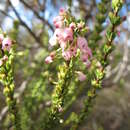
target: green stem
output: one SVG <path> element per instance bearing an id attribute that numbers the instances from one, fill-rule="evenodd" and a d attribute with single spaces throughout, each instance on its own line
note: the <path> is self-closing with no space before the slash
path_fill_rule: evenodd
<path id="1" fill-rule="evenodd" d="M 15 89 L 13 74 L 13 68 L 12 70 L 13 66 L 12 64 L 13 60 L 13 54 L 10 54 L 9 57 L 8 62 L 7 60 L 4 66 L 3 65 L 4 69 L 4 72 L 5 76 L 3 84 L 4 84 L 4 87 L 3 92 L 5 96 L 7 105 L 9 109 L 10 119 L 11 117 L 11 123 L 13 124 L 11 124 L 14 130 L 21 130 L 20 119 L 18 112 L 18 109 L 16 103 L 16 99 L 14 97 L 14 87 Z"/>
<path id="2" fill-rule="evenodd" d="M 68 88 L 72 77 L 73 71 L 73 58 L 69 61 L 71 62 L 64 63 L 63 65 L 59 66 L 58 81 L 53 92 L 52 97 L 52 105 L 50 109 L 49 118 L 47 121 L 45 128 L 46 129 L 50 129 L 55 128 L 55 125 L 59 124 L 60 119 L 62 111 L 63 111 L 65 103 L 64 105 L 64 102 L 65 98 L 68 91 Z"/>
<path id="3" fill-rule="evenodd" d="M 79 128 L 79 127 L 85 119 L 89 113 L 90 110 L 92 106 L 92 102 L 93 100 L 97 95 L 97 89 L 98 91 L 101 87 L 102 80 L 105 75 L 105 69 L 107 65 L 108 54 L 109 55 L 111 53 L 112 49 L 112 42 L 115 37 L 115 29 L 118 24 L 118 23 L 115 24 L 111 23 L 111 26 L 109 30 L 108 31 L 108 36 L 106 36 L 106 42 L 103 46 L 104 51 L 101 51 L 101 55 L 102 55 L 101 61 L 97 61 L 102 64 L 101 65 L 100 68 L 98 65 L 95 69 L 95 74 L 94 78 L 95 77 L 92 81 L 92 86 L 88 92 L 87 93 L 87 98 L 86 98 L 84 103 L 84 107 L 80 113 L 78 117 L 78 121 L 73 124 L 71 128 L 71 130 L 78 130 Z M 115 11 L 113 11 L 113 15 L 115 19 L 118 17 L 118 13 L 120 8 Z"/>
<path id="4" fill-rule="evenodd" d="M 102 26 L 102 25 L 105 21 L 107 17 L 107 13 L 109 8 L 110 2 L 110 0 L 101 0 L 101 2 L 97 5 L 98 11 L 98 13 L 96 15 L 96 23 L 94 27 L 94 29 L 92 33 L 89 38 L 88 43 L 89 41 L 89 48 L 90 46 L 92 50 L 95 51 L 95 49 L 99 47 L 99 44 L 97 44 L 100 39 L 101 41 L 102 37 L 101 38 L 100 34 L 104 29 Z"/>

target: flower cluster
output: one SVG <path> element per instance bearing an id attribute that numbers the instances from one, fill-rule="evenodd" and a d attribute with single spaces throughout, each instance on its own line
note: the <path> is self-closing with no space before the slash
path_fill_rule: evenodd
<path id="1" fill-rule="evenodd" d="M 11 42 L 10 38 L 6 37 L 2 34 L 0 34 L 0 45 L 2 53 L 2 56 L 0 60 L 0 65 L 1 67 L 4 63 L 5 62 L 8 60 L 8 56 L 6 55 L 7 53 L 5 52 L 8 52 L 9 54 L 12 44 L 12 40 Z"/>
<path id="2" fill-rule="evenodd" d="M 3 93 L 5 97 L 6 103 L 9 109 L 9 117 L 10 119 L 14 130 L 21 130 L 20 121 L 19 123 L 20 119 L 16 103 L 16 99 L 14 97 L 14 88 L 15 90 L 14 77 L 13 62 L 14 56 L 14 52 L 12 44 L 13 44 L 12 40 L 1 31 L 0 36 L 0 82 L 2 83 L 3 87 Z"/>
<path id="3" fill-rule="evenodd" d="M 65 9 L 60 9 L 59 16 L 55 17 L 53 21 L 55 28 L 56 28 L 54 33 L 52 37 L 50 38 L 49 42 L 51 46 L 59 45 L 62 51 L 60 52 L 62 53 L 61 55 L 64 59 L 66 61 L 70 61 L 71 58 L 76 56 L 78 48 L 80 51 L 80 57 L 83 63 L 88 67 L 89 60 L 87 59 L 91 58 L 92 55 L 91 50 L 88 46 L 87 40 L 86 40 L 84 36 L 87 31 L 88 31 L 88 27 L 84 24 L 86 23 L 80 20 L 77 20 L 73 17 L 71 16 L 69 12 L 64 10 Z M 45 60 L 46 63 L 52 63 L 56 55 L 52 55 L 50 54 Z"/>

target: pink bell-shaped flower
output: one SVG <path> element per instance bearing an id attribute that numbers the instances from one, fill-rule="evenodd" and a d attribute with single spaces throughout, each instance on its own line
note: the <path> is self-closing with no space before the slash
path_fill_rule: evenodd
<path id="1" fill-rule="evenodd" d="M 2 49 L 5 50 L 10 51 L 12 43 L 12 41 L 8 38 L 4 38 L 2 42 Z"/>

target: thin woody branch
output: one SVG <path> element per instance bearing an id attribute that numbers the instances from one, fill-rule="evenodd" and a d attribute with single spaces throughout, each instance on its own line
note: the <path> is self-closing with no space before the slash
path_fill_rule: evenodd
<path id="1" fill-rule="evenodd" d="M 53 27 L 52 27 L 50 23 L 49 25 L 49 22 L 39 15 L 37 11 L 35 10 L 28 4 L 23 0 L 20 1 L 28 8 L 34 12 L 34 13 L 37 17 L 38 18 L 44 23 L 53 31 L 54 31 Z"/>
<path id="2" fill-rule="evenodd" d="M 10 0 L 8 0 L 9 3 L 13 10 L 15 14 L 19 20 L 22 26 L 23 25 L 33 37 L 41 46 L 43 46 L 42 41 L 41 43 L 40 37 L 36 36 L 36 35 L 28 26 L 21 18 L 14 6 L 12 4 Z"/>
<path id="3" fill-rule="evenodd" d="M 15 19 L 10 15 L 4 11 L 0 9 L 0 13 L 1 13 L 6 16 L 12 19 L 13 20 Z"/>

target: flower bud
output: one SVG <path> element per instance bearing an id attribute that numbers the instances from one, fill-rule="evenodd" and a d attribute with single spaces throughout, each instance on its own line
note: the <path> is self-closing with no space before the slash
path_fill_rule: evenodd
<path id="1" fill-rule="evenodd" d="M 4 38 L 4 35 L 2 34 L 0 34 L 0 44 L 1 44 Z"/>
<path id="2" fill-rule="evenodd" d="M 51 56 L 47 56 L 45 59 L 45 63 L 48 64 L 52 63 L 53 62 L 53 58 Z"/>
<path id="3" fill-rule="evenodd" d="M 10 51 L 12 43 L 12 42 L 9 38 L 5 38 L 4 40 L 3 38 L 2 45 L 2 49 L 5 50 Z"/>
<path id="4" fill-rule="evenodd" d="M 85 81 L 86 80 L 86 76 L 83 72 L 79 71 L 75 72 L 79 75 L 78 76 L 79 81 Z"/>

